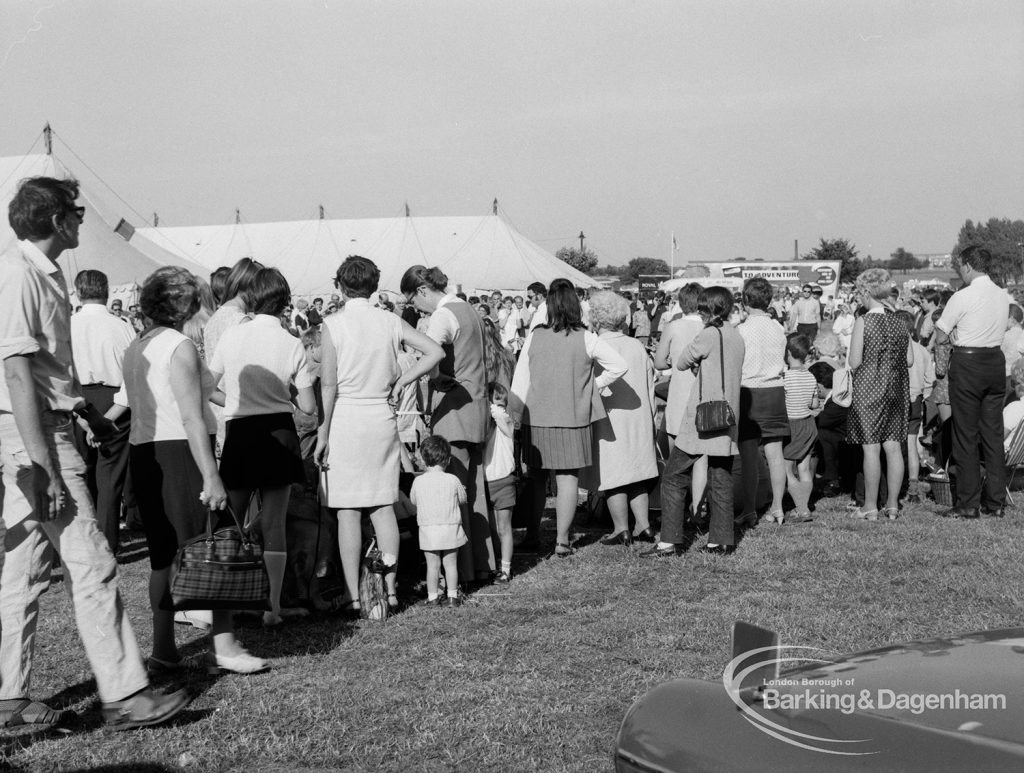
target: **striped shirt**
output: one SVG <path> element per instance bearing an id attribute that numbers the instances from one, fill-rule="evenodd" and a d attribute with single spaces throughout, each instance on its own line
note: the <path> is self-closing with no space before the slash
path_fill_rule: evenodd
<path id="1" fill-rule="evenodd" d="M 787 415 L 790 420 L 805 418 L 811 416 L 810 402 L 817 389 L 817 383 L 813 375 L 808 370 L 796 370 L 790 369 L 785 371 L 784 375 Z"/>

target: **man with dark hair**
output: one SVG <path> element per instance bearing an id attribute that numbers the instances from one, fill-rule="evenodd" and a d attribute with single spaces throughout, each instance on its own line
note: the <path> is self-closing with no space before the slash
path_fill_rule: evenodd
<path id="1" fill-rule="evenodd" d="M 97 270 L 83 270 L 75 278 L 76 292 L 82 304 L 82 310 L 71 318 L 71 343 L 76 372 L 81 386 L 83 398 L 103 414 L 113 405 L 113 400 L 122 385 L 122 364 L 125 352 L 135 336 L 134 329 L 126 321 L 107 310 L 108 284 L 106 275 Z M 129 423 L 126 416 L 118 430 L 102 443 L 98 450 L 85 444 L 81 445 L 88 469 L 88 483 L 96 504 L 97 525 L 106 538 L 112 553 L 117 554 L 119 538 L 119 516 L 127 472 Z"/>
<path id="2" fill-rule="evenodd" d="M 547 323 L 547 308 L 546 304 L 547 288 L 541 282 L 533 282 L 527 288 L 527 299 L 529 302 L 528 308 L 529 314 L 526 322 L 528 331 L 531 331 L 538 326 Z"/>
<path id="3" fill-rule="evenodd" d="M 806 335 L 812 341 L 816 338 L 821 320 L 821 305 L 818 299 L 814 298 L 812 293 L 813 289 L 810 284 L 804 284 L 801 290 L 801 296 L 794 304 L 792 310 L 792 331 Z"/>
<path id="4" fill-rule="evenodd" d="M 952 261 L 965 286 L 951 297 L 935 326 L 937 342 L 951 341 L 953 349 L 948 370 L 950 404 L 952 412 L 952 456 L 957 468 L 957 501 L 954 507 L 940 514 L 946 517 L 976 519 L 981 512 L 1002 517 L 1006 498 L 1002 411 L 1006 392 L 1005 361 L 1001 345 L 1008 322 L 1010 299 L 1005 290 L 997 286 L 988 275 L 991 258 L 989 251 L 979 246 L 968 246 Z M 979 449 L 985 460 L 985 479 L 982 483 Z"/>
<path id="5" fill-rule="evenodd" d="M 74 180 L 35 178 L 23 181 L 9 205 L 9 221 L 20 241 L 0 256 L 0 352 L 5 377 L 0 382 L 0 459 L 5 487 L 3 513 L 6 555 L 0 581 L 0 727 L 27 724 L 54 725 L 67 715 L 28 698 L 40 595 L 47 589 L 53 548 L 61 556 L 81 638 L 93 671 L 108 726 L 123 730 L 160 723 L 176 715 L 189 701 L 184 690 L 166 696 L 153 692 L 119 592 L 115 558 L 98 530 L 93 505 L 84 480 L 85 465 L 73 442 L 74 416 L 84 416 L 92 433 L 105 440 L 112 425 L 82 399 L 74 373 L 67 286 L 56 260 L 64 250 L 77 248 L 85 208 L 76 204 L 78 185 Z"/>
<path id="6" fill-rule="evenodd" d="M 323 322 L 323 299 L 319 297 L 313 299 L 312 307 L 311 305 L 306 316 L 310 327 L 317 327 Z"/>

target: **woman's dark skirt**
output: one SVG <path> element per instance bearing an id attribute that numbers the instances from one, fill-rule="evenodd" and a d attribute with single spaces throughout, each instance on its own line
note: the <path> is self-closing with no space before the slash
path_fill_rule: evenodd
<path id="1" fill-rule="evenodd" d="M 293 417 L 289 412 L 236 418 L 226 421 L 226 434 L 220 467 L 220 475 L 225 486 L 228 490 L 241 489 L 277 488 L 304 482 L 305 476 L 298 437 Z"/>
<path id="2" fill-rule="evenodd" d="M 193 457 L 187 440 L 165 440 L 130 446 L 129 459 L 133 488 L 149 551 L 150 563 L 153 570 L 167 569 L 172 565 L 178 548 L 188 540 L 205 533 L 208 527 L 208 510 L 200 501 L 200 494 L 203 490 L 202 475 Z M 215 439 L 211 436 L 211 453 Z"/>

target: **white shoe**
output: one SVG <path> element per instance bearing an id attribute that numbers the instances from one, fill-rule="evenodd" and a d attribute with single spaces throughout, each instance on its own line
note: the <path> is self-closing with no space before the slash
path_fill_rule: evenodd
<path id="1" fill-rule="evenodd" d="M 225 672 L 247 675 L 264 672 L 270 670 L 270 665 L 268 661 L 254 656 L 243 649 L 235 656 L 226 656 L 213 653 L 206 653 L 206 664 L 208 673 L 214 675 Z"/>
<path id="2" fill-rule="evenodd" d="M 212 612 L 208 610 L 181 610 L 174 613 L 174 622 L 180 624 L 191 625 L 200 630 L 205 631 L 211 628 L 212 624 Z"/>

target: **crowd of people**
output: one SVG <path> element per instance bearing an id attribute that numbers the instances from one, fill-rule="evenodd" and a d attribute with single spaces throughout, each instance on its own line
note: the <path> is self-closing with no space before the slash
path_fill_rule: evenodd
<path id="1" fill-rule="evenodd" d="M 188 703 L 185 692 L 159 693 L 149 688 L 149 675 L 183 669 L 169 598 L 170 568 L 179 547 L 227 517 L 258 508 L 270 592 L 262 624 L 273 628 L 307 611 L 281 603 L 288 551 L 285 528 L 292 486 L 308 482 L 307 459 L 316 463 L 319 501 L 338 521 L 338 548 L 344 579 L 341 613 L 358 616 L 365 519 L 371 522 L 389 606 L 398 608 L 397 568 L 401 540 L 396 509 L 414 511 L 426 567 L 426 603 L 459 607 L 467 584 L 512 581 L 513 552 L 540 551 L 547 486 L 554 481 L 555 557 L 575 554 L 573 525 L 581 486 L 606 500 L 612 530 L 599 540 L 605 546 L 649 543 L 640 556 L 657 559 L 682 555 L 698 532 L 707 531 L 702 553 L 732 555 L 746 528 L 812 521 L 814 498 L 848 494 L 855 519 L 894 520 L 921 497 L 920 472 L 940 468 L 956 475 L 958 500 L 940 515 L 967 519 L 1003 514 L 1006 496 L 1003 435 L 1024 413 L 1006 394 L 1024 393 L 1022 310 L 987 276 L 988 252 L 968 247 L 954 261 L 965 287 L 954 295 L 930 291 L 902 300 L 886 270 L 869 268 L 829 310 L 808 284 L 795 300 L 761 276 L 747 280 L 741 293 L 693 283 L 650 303 L 608 290 L 588 292 L 565 279 L 531 284 L 523 295 L 466 296 L 451 292 L 443 271 L 416 264 L 403 273 L 398 293 L 381 292 L 379 267 L 362 256 L 350 256 L 337 268 L 331 299 L 294 299 L 285 275 L 248 257 L 204 279 L 173 265 L 156 270 L 141 287 L 137 322 L 107 307 L 109 287 L 101 271 L 83 270 L 73 281 L 80 306 L 74 315 L 57 257 L 76 246 L 83 215 L 76 182 L 37 177 L 22 183 L 8 213 L 19 243 L 0 258 L 0 359 L 0 459 L 3 463 L 5 554 L 0 583 L 0 724 L 54 724 L 63 716 L 29 697 L 38 597 L 45 590 L 53 550 L 60 555 L 107 723 L 120 730 L 164 722 Z M 122 501 L 137 510 L 149 552 L 153 652 L 143 661 L 119 594 L 116 558 Z M 211 635 L 205 665 L 213 672 L 260 673 L 272 664 L 243 648 L 229 611 L 215 610 L 200 619 Z M 526 513 L 525 538 L 513 544 L 512 515 L 516 508 Z M 657 484 L 661 494 L 660 530 L 651 520 L 650 495 Z"/>

